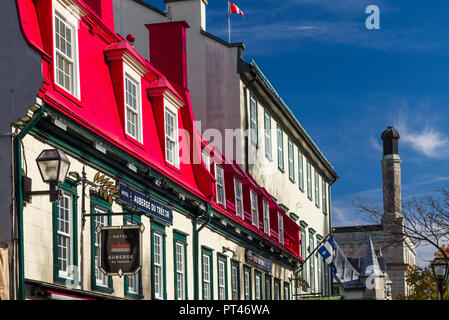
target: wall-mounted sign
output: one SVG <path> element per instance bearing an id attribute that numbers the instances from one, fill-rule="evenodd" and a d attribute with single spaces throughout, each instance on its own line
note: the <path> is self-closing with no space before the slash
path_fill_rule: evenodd
<path id="1" fill-rule="evenodd" d="M 272 267 L 272 262 L 269 260 L 257 254 L 252 251 L 247 249 L 245 254 L 246 262 L 269 273 L 271 273 Z"/>
<path id="2" fill-rule="evenodd" d="M 131 188 L 125 184 L 120 182 L 119 185 L 119 196 L 121 201 L 126 205 L 137 210 L 144 212 L 169 224 L 173 225 L 173 216 L 172 209 L 158 202 L 139 191 L 135 190 Z"/>
<path id="3" fill-rule="evenodd" d="M 132 225 L 130 226 L 100 227 L 98 228 L 100 245 L 100 269 L 107 275 L 130 275 L 134 274 L 140 270 L 142 266 L 142 234 L 144 230 L 143 225 Z"/>

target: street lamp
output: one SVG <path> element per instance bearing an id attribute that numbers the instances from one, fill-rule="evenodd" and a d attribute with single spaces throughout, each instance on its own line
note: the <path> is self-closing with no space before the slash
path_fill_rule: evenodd
<path id="1" fill-rule="evenodd" d="M 440 300 L 443 300 L 443 296 L 448 278 L 448 272 L 449 270 L 447 261 L 443 258 L 435 258 L 431 263 L 431 267 L 435 278 L 437 283 L 438 288 L 440 297 Z"/>
<path id="2" fill-rule="evenodd" d="M 49 184 L 49 191 L 31 191 L 31 178 L 24 176 L 23 179 L 23 185 L 24 201 L 30 203 L 33 195 L 50 195 L 50 202 L 55 202 L 60 200 L 61 193 L 57 186 L 60 184 L 64 183 L 66 177 L 70 166 L 70 162 L 64 152 L 58 149 L 47 149 L 42 151 L 36 160 L 39 171 L 44 182 Z"/>

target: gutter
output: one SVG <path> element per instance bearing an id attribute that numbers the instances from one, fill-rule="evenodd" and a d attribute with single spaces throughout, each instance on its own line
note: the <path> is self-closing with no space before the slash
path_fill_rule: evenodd
<path id="1" fill-rule="evenodd" d="M 19 268 L 18 272 L 19 282 L 19 300 L 25 300 L 25 287 L 24 264 L 24 250 L 23 227 L 23 203 L 22 180 L 22 160 L 21 153 L 22 155 L 21 143 L 23 139 L 37 124 L 41 120 L 45 113 L 45 109 L 42 105 L 38 114 L 34 116 L 30 123 L 29 123 L 21 130 L 19 134 L 15 136 L 13 142 L 14 146 L 13 147 L 16 152 L 14 152 L 15 184 L 15 190 L 17 202 L 16 203 L 16 217 L 18 221 L 17 227 L 19 246 L 18 250 L 19 260 Z"/>
<path id="2" fill-rule="evenodd" d="M 199 237 L 199 232 L 207 225 L 210 223 L 211 219 L 211 207 L 209 203 L 207 203 L 207 219 L 197 230 L 197 217 L 193 217 L 193 244 L 194 276 L 194 300 L 199 300 L 199 240 L 198 235 Z"/>

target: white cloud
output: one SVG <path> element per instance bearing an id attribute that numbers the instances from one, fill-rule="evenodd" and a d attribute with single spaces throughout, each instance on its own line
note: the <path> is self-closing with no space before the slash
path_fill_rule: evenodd
<path id="1" fill-rule="evenodd" d="M 401 141 L 416 151 L 421 153 L 426 156 L 432 158 L 443 158 L 448 156 L 449 144 L 449 138 L 441 132 L 434 128 L 430 128 L 429 126 L 424 127 L 424 129 L 418 130 L 410 128 L 402 122 L 396 126 L 399 132 L 401 137 Z"/>
<path id="2" fill-rule="evenodd" d="M 373 148 L 377 151 L 382 152 L 383 150 L 382 146 L 378 140 L 372 136 L 370 136 L 370 143 Z"/>

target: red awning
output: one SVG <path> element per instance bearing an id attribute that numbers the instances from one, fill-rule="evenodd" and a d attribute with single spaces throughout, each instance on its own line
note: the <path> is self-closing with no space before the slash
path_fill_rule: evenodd
<path id="1" fill-rule="evenodd" d="M 49 295 L 49 299 L 56 300 L 95 300 L 95 299 L 83 297 L 78 296 L 69 294 L 52 291 L 48 290 L 44 290 L 44 294 L 45 293 Z"/>

